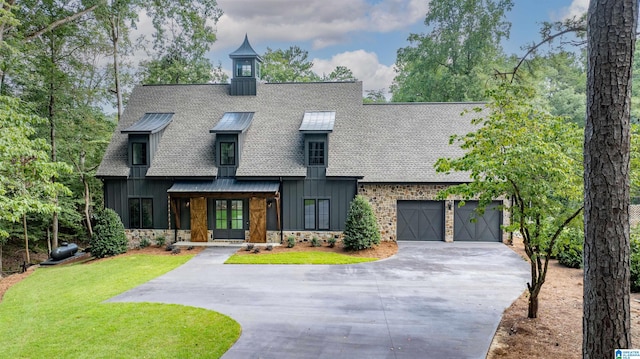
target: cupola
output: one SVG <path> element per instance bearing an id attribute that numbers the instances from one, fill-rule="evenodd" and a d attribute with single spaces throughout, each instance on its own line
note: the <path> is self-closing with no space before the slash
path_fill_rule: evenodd
<path id="1" fill-rule="evenodd" d="M 231 80 L 230 95 L 235 96 L 255 96 L 257 92 L 257 81 L 260 76 L 260 65 L 263 61 L 259 54 L 255 52 L 255 51 L 250 44 L 246 34 L 243 44 L 236 50 L 229 55 L 232 60 L 233 75 Z"/>

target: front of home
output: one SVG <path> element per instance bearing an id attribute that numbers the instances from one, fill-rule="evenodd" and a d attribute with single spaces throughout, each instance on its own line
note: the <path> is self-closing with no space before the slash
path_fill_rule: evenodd
<path id="1" fill-rule="evenodd" d="M 261 58 L 246 41 L 232 55 L 234 73 L 230 84 L 137 86 L 134 90 L 97 173 L 104 183 L 105 206 L 114 209 L 121 216 L 131 242 L 161 236 L 170 239 L 202 242 L 235 239 L 256 242 L 278 242 L 289 236 L 326 239 L 342 235 L 351 199 L 358 193 L 368 198 L 378 219 L 383 240 L 500 241 L 504 238 L 500 226 L 507 220 L 501 211 L 488 211 L 473 222 L 475 201 L 459 208 L 456 199 L 436 200 L 436 193 L 447 186 L 468 181 L 466 174 L 437 174 L 432 166 L 438 158 L 462 155 L 458 147 L 449 145 L 450 135 L 472 132 L 471 115 L 459 115 L 479 104 L 466 103 L 362 104 L 362 82 L 318 83 L 262 83 L 258 81 Z"/>

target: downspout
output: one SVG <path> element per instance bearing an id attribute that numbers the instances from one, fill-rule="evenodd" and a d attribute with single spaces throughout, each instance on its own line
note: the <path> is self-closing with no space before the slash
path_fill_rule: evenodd
<path id="1" fill-rule="evenodd" d="M 283 209 L 284 205 L 283 196 L 283 182 L 282 177 L 279 177 L 279 183 L 280 203 L 279 209 L 280 211 L 280 244 L 284 244 L 283 229 Z"/>

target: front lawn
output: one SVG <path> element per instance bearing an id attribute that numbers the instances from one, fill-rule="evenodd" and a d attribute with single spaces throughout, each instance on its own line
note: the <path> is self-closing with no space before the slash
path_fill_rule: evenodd
<path id="1" fill-rule="evenodd" d="M 228 350 L 240 336 L 240 325 L 228 317 L 212 311 L 191 307 L 146 303 L 102 303 L 110 298 L 171 270 L 187 261 L 193 256 L 167 256 L 129 255 L 89 264 L 37 269 L 35 273 L 8 290 L 0 304 L 0 347 L 3 358 L 187 358 L 197 357 L 218 358 Z"/>
<path id="2" fill-rule="evenodd" d="M 239 255 L 235 254 L 228 259 L 224 264 L 327 264 L 331 265 L 340 264 L 351 264 L 375 261 L 379 258 L 356 257 L 330 252 L 307 251 L 301 252 L 291 252 L 267 254 L 255 255 Z"/>

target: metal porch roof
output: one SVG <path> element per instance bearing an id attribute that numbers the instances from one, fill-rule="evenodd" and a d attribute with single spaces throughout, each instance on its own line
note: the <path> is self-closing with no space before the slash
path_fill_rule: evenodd
<path id="1" fill-rule="evenodd" d="M 122 130 L 121 129 L 121 133 L 138 134 L 153 134 L 158 132 L 165 128 L 172 120 L 174 113 L 145 113 L 139 120 L 129 127 Z"/>
<path id="2" fill-rule="evenodd" d="M 264 193 L 275 193 L 279 191 L 279 182 L 275 181 L 238 181 L 234 179 L 215 179 L 217 180 L 201 181 L 176 181 L 171 188 L 167 189 L 167 193 L 241 193 L 245 192 Z"/>

